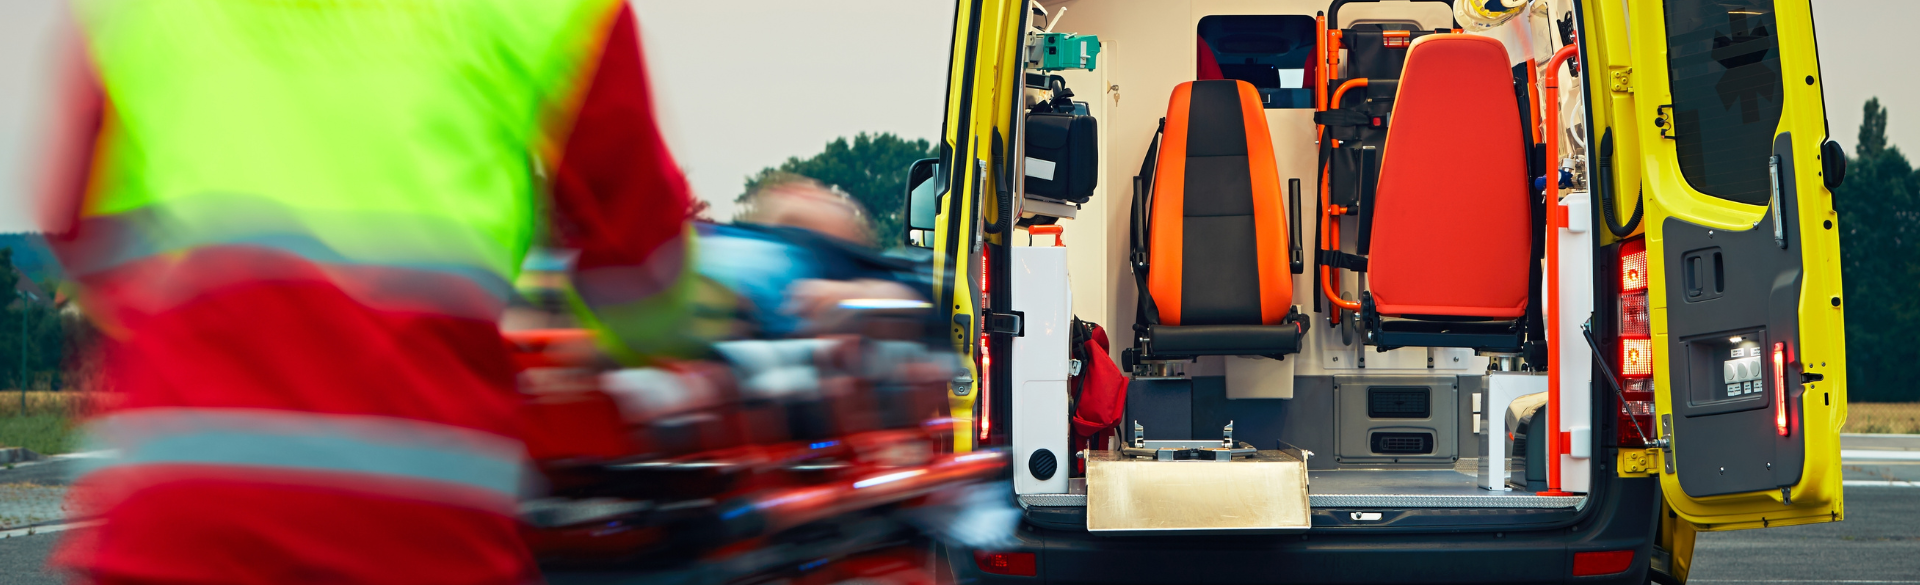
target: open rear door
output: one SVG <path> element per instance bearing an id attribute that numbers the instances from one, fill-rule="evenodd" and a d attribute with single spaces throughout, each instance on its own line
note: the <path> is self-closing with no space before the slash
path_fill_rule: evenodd
<path id="1" fill-rule="evenodd" d="M 1009 198 L 1013 165 L 1009 164 L 1014 127 L 1011 122 L 1021 99 L 1017 58 L 1026 2 L 1022 0 L 958 0 L 955 20 L 941 153 L 937 211 L 932 240 L 935 305 L 950 312 L 950 339 L 967 364 L 968 373 L 952 385 L 949 400 L 955 422 L 955 450 L 971 450 L 975 439 L 986 434 L 989 417 L 975 417 L 981 407 L 1004 410 L 1008 405 L 985 402 L 987 361 L 983 336 L 989 329 L 986 317 L 992 314 L 983 296 L 983 255 L 988 254 L 986 240 L 1002 241 L 1001 233 L 1010 232 L 1014 211 L 1001 200 Z M 1004 250 L 999 255 L 1004 272 Z"/>
<path id="2" fill-rule="evenodd" d="M 1837 219 L 1826 177 L 1844 172 L 1821 158 L 1845 155 L 1829 145 L 1809 0 L 1667 0 L 1631 4 L 1632 68 L 1610 67 L 1614 87 L 1631 91 L 1630 112 L 1614 111 L 1615 123 L 1637 125 L 1620 156 L 1637 156 L 1644 193 L 1646 242 L 1653 364 L 1662 489 L 1682 530 L 1728 530 L 1834 521 L 1843 518 L 1839 430 L 1845 418 L 1846 392 Z M 1630 207 L 1632 190 L 1619 189 Z"/>

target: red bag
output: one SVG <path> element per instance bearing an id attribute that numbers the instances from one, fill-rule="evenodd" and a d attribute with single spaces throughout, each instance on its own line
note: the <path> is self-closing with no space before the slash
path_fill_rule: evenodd
<path id="1" fill-rule="evenodd" d="M 1070 418 L 1074 448 L 1102 449 L 1106 447 L 1096 441 L 1119 424 L 1125 407 L 1128 380 L 1110 356 L 1108 337 L 1102 326 L 1075 318 L 1074 322 L 1073 357 L 1080 362 L 1079 372 L 1072 377 L 1072 387 L 1075 400 L 1072 414 Z M 1076 458 L 1077 467 L 1084 466 L 1084 461 Z"/>

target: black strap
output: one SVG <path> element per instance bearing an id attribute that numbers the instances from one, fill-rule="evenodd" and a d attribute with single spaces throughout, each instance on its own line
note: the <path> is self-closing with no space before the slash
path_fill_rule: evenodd
<path id="1" fill-rule="evenodd" d="M 1343 252 L 1338 250 L 1319 250 L 1316 256 L 1316 262 L 1320 265 L 1330 266 L 1330 267 L 1358 272 L 1366 272 L 1368 265 L 1367 257 Z"/>
<path id="2" fill-rule="evenodd" d="M 1374 126 L 1375 117 L 1362 110 L 1347 108 L 1315 112 L 1313 118 L 1315 123 L 1324 126 L 1366 127 Z"/>
<path id="3" fill-rule="evenodd" d="M 1362 147 L 1361 153 L 1360 178 L 1358 188 L 1358 226 L 1356 252 L 1362 255 L 1370 254 L 1370 244 L 1374 204 L 1377 187 L 1381 154 L 1379 149 L 1371 147 Z"/>
<path id="4" fill-rule="evenodd" d="M 1317 196 L 1315 200 L 1317 234 L 1325 234 L 1327 227 L 1322 213 L 1317 212 L 1322 201 L 1326 198 L 1327 194 L 1323 192 L 1324 182 L 1323 178 L 1327 176 L 1328 166 L 1331 161 L 1331 128 L 1322 128 L 1319 133 L 1319 150 L 1317 172 L 1314 178 Z M 1318 292 L 1322 290 L 1321 257 L 1318 253 L 1324 249 L 1320 244 L 1317 237 L 1314 264 L 1311 270 L 1313 281 L 1312 285 L 1313 311 L 1317 313 L 1322 311 L 1323 295 Z"/>
<path id="5" fill-rule="evenodd" d="M 1166 119 L 1161 118 L 1141 164 L 1139 173 L 1135 178 L 1135 192 L 1131 215 L 1132 228 L 1129 234 L 1130 259 L 1137 286 L 1140 313 L 1136 320 L 1136 329 L 1140 329 L 1143 325 L 1159 325 L 1158 311 L 1147 285 L 1150 251 L 1149 232 L 1151 225 L 1148 216 L 1152 202 L 1153 183 L 1159 143 L 1163 137 Z"/>

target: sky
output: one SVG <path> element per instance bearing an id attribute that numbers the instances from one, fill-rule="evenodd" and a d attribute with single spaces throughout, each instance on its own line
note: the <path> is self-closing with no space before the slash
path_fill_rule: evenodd
<path id="1" fill-rule="evenodd" d="M 793 156 L 810 156 L 834 138 L 863 132 L 892 132 L 906 138 L 935 139 L 940 130 L 953 0 L 634 0 L 666 137 L 698 196 L 714 204 L 716 217 L 728 218 L 746 176 Z M 1920 151 L 1920 77 L 1888 70 L 1887 63 L 1900 61 L 1912 23 L 1920 20 L 1920 0 L 1813 0 L 1832 138 L 1852 151 L 1866 98 L 1878 96 L 1889 109 L 1889 141 Z M 62 0 L 0 0 L 0 233 L 33 229 L 28 197 L 38 164 L 34 156 L 47 99 L 44 91 Z"/>

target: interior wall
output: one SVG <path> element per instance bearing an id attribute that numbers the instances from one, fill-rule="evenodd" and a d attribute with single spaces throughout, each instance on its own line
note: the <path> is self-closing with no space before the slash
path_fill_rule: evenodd
<path id="1" fill-rule="evenodd" d="M 1062 221 L 1070 235 L 1069 246 L 1099 253 L 1069 252 L 1074 279 L 1076 314 L 1103 324 L 1109 332 L 1113 359 L 1130 346 L 1137 298 L 1136 285 L 1126 257 L 1133 181 L 1159 118 L 1165 115 L 1167 101 L 1175 85 L 1193 79 L 1194 47 L 1190 31 L 1187 35 L 1171 34 L 1165 23 L 1186 21 L 1191 12 L 1190 2 L 1161 0 L 1066 0 L 1041 3 L 1060 21 L 1054 31 L 1099 35 L 1103 44 L 1097 71 L 1104 71 L 1104 85 L 1097 94 L 1074 87 L 1079 98 L 1099 103 L 1102 149 L 1101 193 L 1078 213 L 1078 219 Z M 1098 314 L 1085 309 L 1095 297 L 1104 305 Z"/>
<path id="2" fill-rule="evenodd" d="M 1106 325 L 1112 340 L 1113 358 L 1130 346 L 1138 292 L 1127 259 L 1133 179 L 1174 86 L 1194 78 L 1195 56 L 1194 34 L 1201 17 L 1219 14 L 1282 14 L 1313 15 L 1327 10 L 1328 0 L 1046 0 L 1042 3 L 1058 23 L 1054 31 L 1099 35 L 1103 44 L 1097 71 L 1061 73 L 1100 122 L 1102 180 L 1094 198 L 1080 210 L 1077 219 L 1065 220 L 1077 315 Z M 1297 365 L 1297 375 L 1355 374 L 1361 362 L 1371 371 L 1442 370 L 1468 374 L 1484 371 L 1487 361 L 1463 349 L 1409 348 L 1382 353 L 1345 339 L 1318 313 Z M 1300 214 L 1301 240 L 1309 246 L 1317 238 L 1316 146 L 1310 109 L 1266 109 L 1282 188 L 1291 177 L 1303 179 L 1303 210 L 1289 210 Z M 1414 20 L 1426 28 L 1450 28 L 1452 12 L 1442 3 L 1388 0 L 1380 2 L 1351 4 L 1342 8 L 1342 22 Z M 1311 272 L 1294 278 L 1293 303 L 1310 313 L 1316 295 Z M 1343 291 L 1360 290 L 1359 276 L 1350 272 L 1343 275 Z M 1350 239 L 1357 230 L 1345 225 L 1343 236 Z M 1195 364 L 1202 373 L 1211 373 L 1210 364 Z"/>

